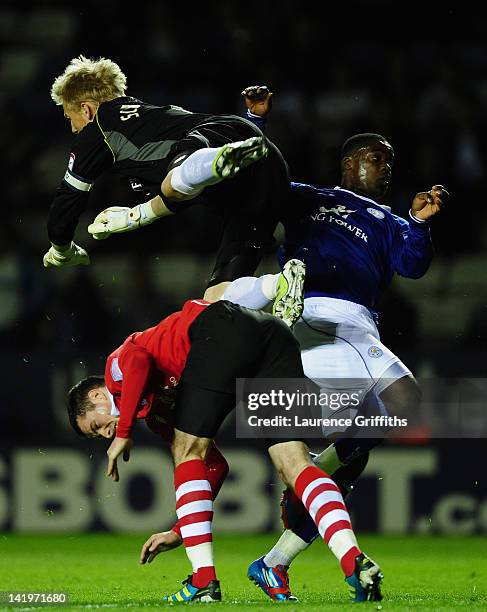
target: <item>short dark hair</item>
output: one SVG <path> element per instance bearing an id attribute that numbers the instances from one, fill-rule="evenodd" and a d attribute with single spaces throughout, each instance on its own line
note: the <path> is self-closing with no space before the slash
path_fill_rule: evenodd
<path id="1" fill-rule="evenodd" d="M 81 430 L 77 422 L 77 417 L 82 416 L 95 407 L 88 397 L 88 393 L 94 389 L 105 386 L 105 381 L 103 376 L 90 376 L 80 381 L 69 390 L 67 408 L 70 424 L 79 436 L 86 438 L 86 434 Z"/>
<path id="2" fill-rule="evenodd" d="M 341 154 L 342 159 L 347 156 L 352 154 L 359 149 L 365 147 L 375 144 L 379 141 L 389 142 L 384 136 L 376 133 L 361 133 L 350 137 L 345 142 L 342 147 Z"/>

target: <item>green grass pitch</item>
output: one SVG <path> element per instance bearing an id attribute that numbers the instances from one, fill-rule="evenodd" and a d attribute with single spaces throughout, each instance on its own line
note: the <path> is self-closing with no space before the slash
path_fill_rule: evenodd
<path id="1" fill-rule="evenodd" d="M 319 540 L 297 559 L 291 571 L 291 584 L 301 603 L 277 604 L 271 602 L 246 577 L 247 564 L 266 550 L 275 540 L 274 536 L 216 535 L 215 557 L 224 600 L 221 604 L 214 604 L 218 610 L 245 608 L 253 611 L 270 610 L 269 606 L 282 605 L 288 610 L 332 610 L 341 611 L 366 609 L 387 611 L 487 609 L 487 538 L 362 536 L 360 540 L 362 548 L 380 563 L 385 575 L 383 586 L 384 599 L 381 603 L 349 604 L 347 587 L 335 559 Z M 70 605 L 57 606 L 53 609 L 105 609 L 113 610 L 162 609 L 161 597 L 176 590 L 189 571 L 189 566 L 182 548 L 161 554 L 150 565 L 140 566 L 137 559 L 145 536 L 110 535 L 38 536 L 6 534 L 0 537 L 0 591 L 68 592 Z M 0 607 L 4 610 L 31 610 L 40 609 L 25 605 Z"/>

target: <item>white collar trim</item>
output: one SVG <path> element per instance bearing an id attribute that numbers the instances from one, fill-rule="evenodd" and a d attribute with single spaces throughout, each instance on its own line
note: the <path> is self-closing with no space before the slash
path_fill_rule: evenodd
<path id="1" fill-rule="evenodd" d="M 365 196 L 360 195 L 350 190 L 345 189 L 339 186 L 335 186 L 333 190 L 339 190 L 354 195 L 354 196 L 363 200 L 371 203 L 390 212 L 391 212 L 391 207 L 384 205 L 378 203 L 374 200 Z"/>
<path id="2" fill-rule="evenodd" d="M 111 406 L 111 410 L 110 415 L 113 416 L 118 416 L 121 414 L 120 413 L 114 401 L 113 395 L 107 390 L 107 392 L 110 400 Z"/>

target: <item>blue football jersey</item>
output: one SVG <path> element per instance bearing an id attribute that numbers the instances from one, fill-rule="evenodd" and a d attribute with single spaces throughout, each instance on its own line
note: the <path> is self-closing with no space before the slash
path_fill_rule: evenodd
<path id="1" fill-rule="evenodd" d="M 418 221 L 411 217 L 408 221 L 391 213 L 390 209 L 369 198 L 339 187 L 331 188 L 318 188 L 307 184 L 291 183 L 290 216 L 284 223 L 286 238 L 278 253 L 281 266 L 290 258 L 299 258 L 307 264 L 305 287 L 305 297 L 324 296 L 348 300 L 372 309 L 383 292 L 390 284 L 394 273 L 411 278 L 419 278 L 425 274 L 432 260 L 433 250 L 428 223 Z"/>

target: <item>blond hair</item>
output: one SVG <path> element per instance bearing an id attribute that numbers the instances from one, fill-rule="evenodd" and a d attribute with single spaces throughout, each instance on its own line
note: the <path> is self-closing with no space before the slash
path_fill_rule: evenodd
<path id="1" fill-rule="evenodd" d="M 126 86 L 126 77 L 118 65 L 110 59 L 102 58 L 94 60 L 81 55 L 72 60 L 61 75 L 54 80 L 51 90 L 51 97 L 57 105 L 64 105 L 72 109 L 77 109 L 81 102 L 90 100 L 99 104 L 112 100 L 125 94 Z"/>

